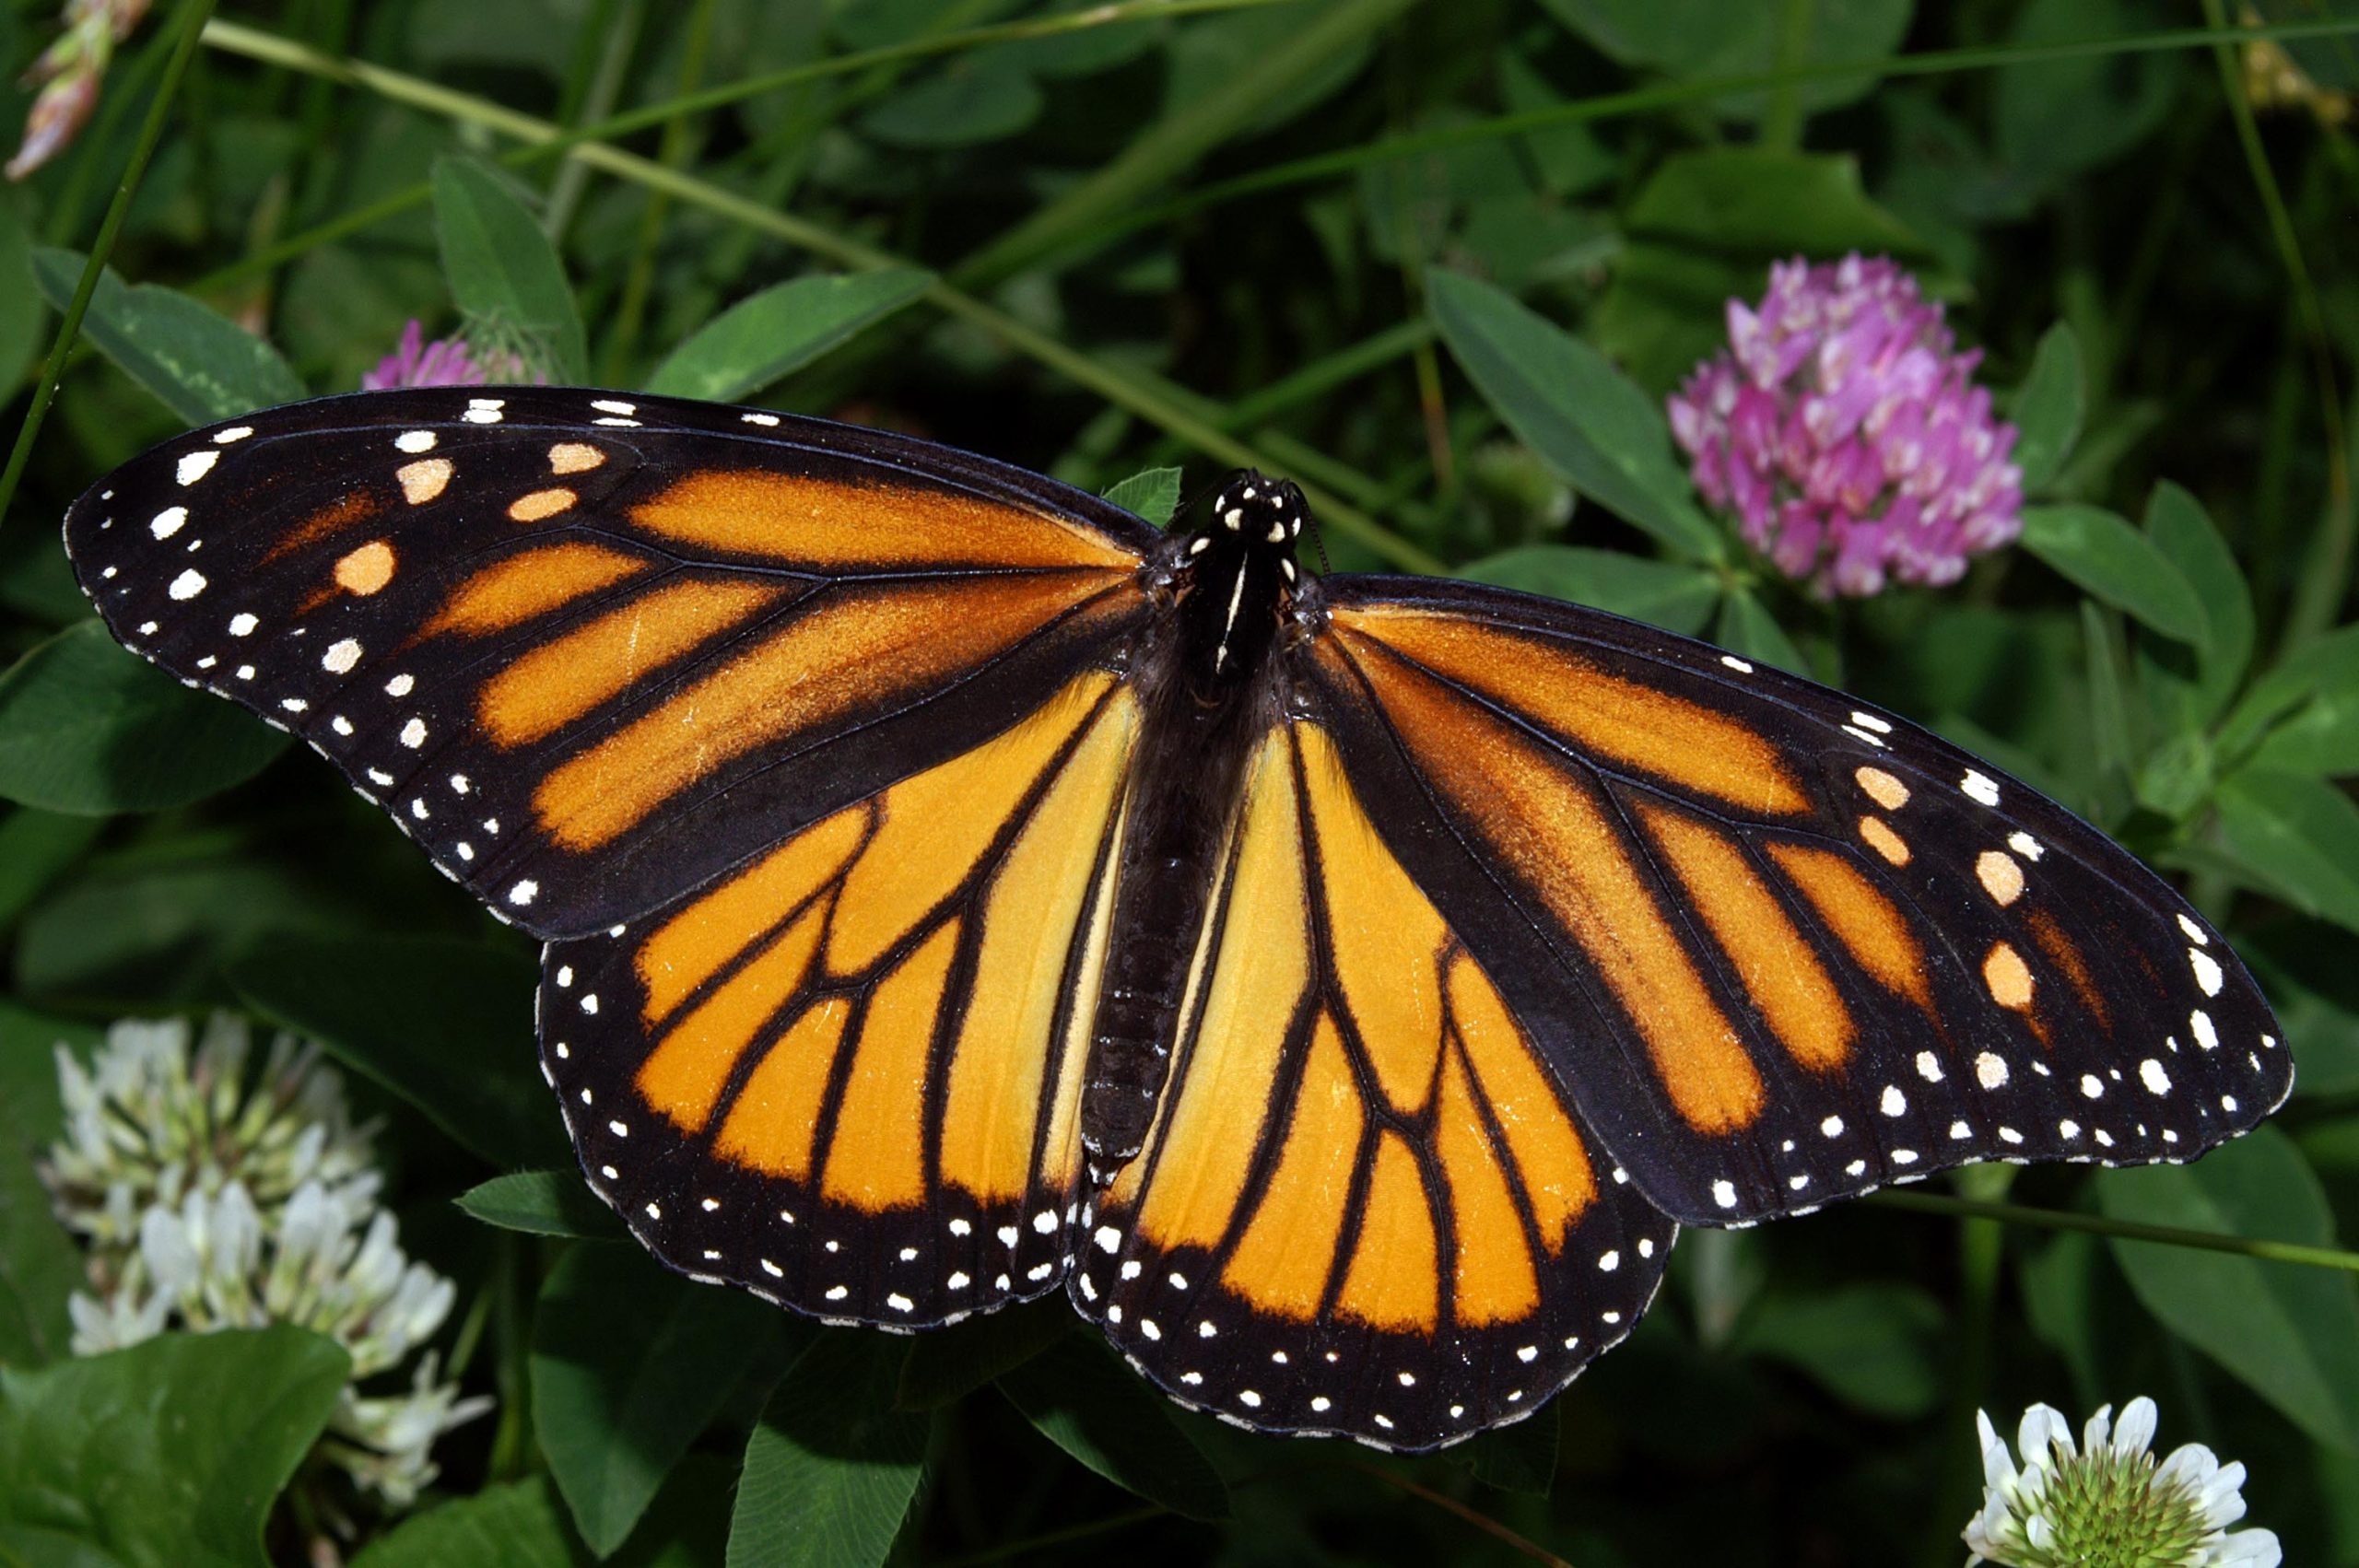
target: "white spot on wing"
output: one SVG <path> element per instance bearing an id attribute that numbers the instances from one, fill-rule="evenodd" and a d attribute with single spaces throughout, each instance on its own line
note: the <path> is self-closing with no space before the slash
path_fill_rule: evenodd
<path id="1" fill-rule="evenodd" d="M 194 598 L 203 592 L 208 584 L 206 579 L 193 568 L 181 572 L 169 585 L 168 593 L 175 601 L 187 601 Z"/>
<path id="2" fill-rule="evenodd" d="M 180 486 L 186 486 L 195 484 L 208 474 L 218 460 L 220 453 L 215 450 L 198 450 L 182 455 L 177 462 L 176 477 Z"/>

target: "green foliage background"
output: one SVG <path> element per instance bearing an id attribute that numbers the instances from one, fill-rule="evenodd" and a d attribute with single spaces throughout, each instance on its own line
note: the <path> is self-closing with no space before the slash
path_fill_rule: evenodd
<path id="1" fill-rule="evenodd" d="M 167 1340 L 94 1361 L 67 1358 L 64 1301 L 78 1272 L 29 1163 L 59 1115 L 49 1052 L 119 1016 L 232 1005 L 323 1039 L 385 1123 L 405 1245 L 461 1282 L 453 1360 L 499 1411 L 444 1441 L 445 1480 L 424 1512 L 340 1543 L 360 1565 L 1186 1562 L 1946 1564 L 1978 1492 L 1971 1412 L 2157 1397 L 2165 1444 L 2200 1439 L 2250 1465 L 2249 1503 L 2298 1563 L 2359 1562 L 2359 1302 L 2341 1237 L 2359 1189 L 2359 628 L 2351 625 L 2359 288 L 2359 42 L 2328 0 L 2255 4 L 2314 91 L 2288 97 L 2269 62 L 2189 29 L 2226 26 L 2224 3 L 2151 0 L 1341 0 L 1118 6 L 1109 20 L 1018 1 L 282 0 L 213 21 L 179 74 L 173 46 L 211 7 L 179 0 L 125 49 L 78 144 L 0 205 L 0 386 L 15 429 L 94 248 L 108 260 L 42 422 L 0 486 L 0 1562 L 296 1562 L 307 1524 L 274 1508 L 343 1375 L 332 1346 L 291 1329 Z M 1249 1437 L 1170 1407 L 1048 1303 L 914 1340 L 823 1329 L 663 1273 L 584 1199 L 532 1059 L 531 955 L 308 756 L 116 650 L 70 583 L 54 521 L 93 477 L 187 424 L 354 384 L 413 318 L 521 352 L 556 379 L 759 402 L 908 428 L 1118 493 L 1144 513 L 1248 461 L 1311 486 L 1336 567 L 1454 572 L 1602 605 L 1808 672 L 1928 722 L 2047 789 L 2180 878 L 2263 977 L 2302 1064 L 2296 1097 L 2267 1129 L 2189 1168 L 1986 1170 L 1747 1234 L 1690 1233 L 1642 1329 L 1535 1421 L 1424 1460 Z M 1829 608 L 1774 579 L 1693 497 L 1662 428 L 1661 398 L 1778 258 L 1896 255 L 1941 296 L 2024 433 L 2025 539 L 1954 588 Z M 12 81 L 49 36 L 48 1 L 4 0 L 0 63 Z M 2297 1244 L 2306 1262 L 2246 1244 L 2131 1239 L 2137 1226 Z M 151 122 L 163 135 L 127 203 L 115 190 Z M 1976 1220 L 1943 1192 L 2019 1208 Z"/>

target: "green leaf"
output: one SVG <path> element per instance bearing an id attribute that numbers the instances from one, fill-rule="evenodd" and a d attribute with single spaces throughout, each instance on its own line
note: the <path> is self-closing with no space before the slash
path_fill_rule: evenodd
<path id="1" fill-rule="evenodd" d="M 2224 850 L 2260 887 L 2299 908 L 2359 932 L 2359 809 L 2346 794 L 2318 778 L 2248 766 L 2224 781 L 2217 797 Z"/>
<path id="2" fill-rule="evenodd" d="M 90 1025 L 53 1021 L 0 1000 L 0 1364 L 28 1369 L 66 1356 L 72 1336 L 66 1299 L 86 1281 L 83 1253 L 55 1216 L 33 1161 L 62 1129 L 63 1114 L 55 1056 L 60 1046 L 84 1056 L 100 1033 Z"/>
<path id="3" fill-rule="evenodd" d="M 2346 1452 L 2359 1447 L 2359 1287 L 2344 1273 L 2115 1238 L 2110 1245 L 2142 1304 L 2165 1326 L 2207 1354 L 2322 1443 Z M 2100 1171 L 2095 1184 L 2104 1212 L 2123 1221 L 2318 1246 L 2334 1246 L 2334 1219 L 2318 1180 L 2289 1139 L 2266 1125 L 2192 1164 Z"/>
<path id="4" fill-rule="evenodd" d="M 749 1345 L 778 1331 L 777 1310 L 747 1293 L 665 1274 L 635 1249 L 578 1246 L 567 1251 L 543 1285 L 536 1312 L 531 1361 L 532 1411 L 542 1454 L 584 1540 L 602 1558 L 624 1542 L 669 1472 L 727 1400 L 745 1368 Z"/>
<path id="5" fill-rule="evenodd" d="M 1738 1349 L 1793 1365 L 1839 1398 L 1869 1413 L 1895 1421 L 1926 1416 L 1939 1403 L 1944 1385 L 1944 1367 L 1934 1352 L 1942 1319 L 1939 1306 L 1921 1291 L 1895 1285 L 1857 1285 L 1810 1294 L 1771 1293 L 1758 1304 L 1737 1339 Z"/>
<path id="6" fill-rule="evenodd" d="M 912 1339 L 898 1382 L 896 1403 L 904 1410 L 925 1410 L 945 1406 L 1017 1367 L 1069 1335 L 1078 1320 L 1061 1296 L 1039 1302 L 1012 1305 Z"/>
<path id="7" fill-rule="evenodd" d="M 62 1046 L 87 1062 L 106 1032 L 92 1024 L 48 1016 L 5 998 L 0 998 L 0 1101 L 24 1150 L 35 1149 L 56 1139 L 64 1129 L 64 1114 L 55 1062 L 55 1051 Z"/>
<path id="8" fill-rule="evenodd" d="M 1532 544 L 1480 559 L 1458 568 L 1458 575 L 1472 580 L 1584 604 L 1690 636 L 1698 634 L 1710 617 L 1721 592 L 1717 577 L 1694 566 L 1660 561 L 1619 552 L 1553 544 Z"/>
<path id="9" fill-rule="evenodd" d="M 1903 221 L 1867 196 L 1855 158 L 1846 155 L 1811 155 L 1762 147 L 1734 147 L 1684 153 L 1666 158 L 1629 206 L 1624 220 L 1625 244 L 1591 324 L 1599 345 L 1649 390 L 1666 391 L 1697 363 L 1726 346 L 1725 305 L 1731 297 L 1756 301 L 1764 291 L 1769 264 L 1797 256 L 1833 260 L 1852 252 L 1890 254 L 1907 261 L 1928 258 L 1928 247 Z"/>
<path id="10" fill-rule="evenodd" d="M 622 1240 L 627 1235 L 616 1215 L 598 1199 L 575 1169 L 516 1171 L 479 1183 L 454 1200 L 463 1211 L 485 1223 L 528 1234 L 596 1240 Z"/>
<path id="11" fill-rule="evenodd" d="M 1577 488 L 1689 558 L 1718 560 L 1726 548 L 1720 533 L 1695 506 L 1690 485 L 1673 455 L 1668 425 L 1662 409 L 1596 352 L 1495 287 L 1459 275 L 1438 271 L 1427 278 L 1428 303 L 1442 336 L 1485 399 L 1522 440 Z"/>
<path id="12" fill-rule="evenodd" d="M 37 646 L 0 677 L 0 796 L 42 809 L 84 815 L 169 809 L 202 799 L 250 778 L 284 749 L 288 738 L 226 701 L 185 687 L 116 644 L 99 622 L 78 623 Z"/>
<path id="13" fill-rule="evenodd" d="M 1183 471 L 1177 467 L 1160 467 L 1142 471 L 1121 481 L 1105 492 L 1105 499 L 1130 511 L 1158 529 L 1168 529 L 1179 506 Z"/>
<path id="14" fill-rule="evenodd" d="M 2195 591 L 2206 632 L 2200 645 L 2197 718 L 2207 720 L 2219 713 L 2245 676 L 2256 641 L 2255 618 L 2247 580 L 2236 558 L 2201 502 L 2184 487 L 2166 480 L 2155 485 L 2145 513 L 2145 533 Z"/>
<path id="15" fill-rule="evenodd" d="M 553 380 L 578 383 L 587 375 L 587 350 L 583 328 L 560 261 L 538 222 L 504 177 L 475 159 L 445 157 L 436 162 L 433 172 L 434 209 L 445 275 L 455 301 L 472 322 L 485 324 L 494 336 L 512 333 L 531 345 L 532 354 L 546 363 Z"/>
<path id="16" fill-rule="evenodd" d="M 43 315 L 41 296 L 36 287 L 29 238 L 23 218 L 21 199 L 11 193 L 0 196 L 0 398 L 12 396 L 33 362 L 39 346 Z"/>
<path id="17" fill-rule="evenodd" d="M 111 361 L 193 427 L 302 398 L 305 387 L 272 346 L 188 296 L 154 284 L 125 287 L 111 268 L 103 272 L 80 330 Z M 34 274 L 44 296 L 61 312 L 67 307 L 78 285 L 86 258 L 74 252 L 43 248 L 33 254 Z"/>
<path id="18" fill-rule="evenodd" d="M 534 972 L 511 954 L 476 943 L 440 938 L 364 938 L 274 936 L 229 965 L 229 981 L 255 1010 L 282 1026 L 317 1040 L 336 1059 L 407 1101 L 476 1156 L 497 1166 L 556 1165 L 571 1158 L 556 1107 L 534 1067 Z"/>
<path id="19" fill-rule="evenodd" d="M 104 818 L 51 813 L 21 806 L 7 813 L 0 822 L 0 923 L 13 921 L 62 872 L 80 859 L 105 829 Z"/>
<path id="20" fill-rule="evenodd" d="M 2076 58 L 2012 64 L 1998 70 L 1991 119 L 1997 153 L 2014 177 L 2036 191 L 2048 189 L 2123 155 L 2147 136 L 2168 109 L 2179 81 L 2179 62 L 2167 56 L 2085 53 Z M 2118 0 L 2033 0 L 2017 13 L 2008 41 L 2020 44 L 2055 43 L 2126 36 L 2144 25 L 2144 14 Z"/>
<path id="21" fill-rule="evenodd" d="M 2342 693 L 2359 699 L 2359 624 L 2342 626 L 2307 643 L 2283 659 L 2259 677 L 2222 727 L 2218 743 L 2224 754 L 2236 755 L 2253 745 L 2271 726 L 2292 719 L 2299 720 L 2307 704 L 2324 698 L 2339 705 Z"/>
<path id="22" fill-rule="evenodd" d="M 1780 68 L 1778 32 L 1784 6 L 1767 4 L 1729 5 L 1726 0 L 1543 0 L 1558 19 L 1620 63 L 1692 78 L 1759 75 Z M 1897 51 L 1907 30 L 1914 0 L 1813 0 L 1808 32 L 1797 65 L 1823 65 L 1880 59 Z M 1792 88 L 1803 108 L 1813 111 L 1853 101 L 1872 89 L 1877 78 L 1872 73 L 1798 81 Z M 1706 107 L 1726 119 L 1753 119 L 1764 114 L 1772 96 L 1766 91 L 1718 96 Z"/>
<path id="23" fill-rule="evenodd" d="M 2343 626 L 2304 646 L 2259 679 L 2222 731 L 2221 748 L 2232 754 L 2250 747 L 2250 765 L 2283 771 L 2331 777 L 2359 772 L 2359 625 Z"/>
<path id="24" fill-rule="evenodd" d="M 2118 515 L 2093 506 L 2068 504 L 2025 508 L 2021 544 L 2070 580 L 2102 602 L 2126 613 L 2154 629 L 2196 648 L 2200 655 L 2207 651 L 2208 635 L 2204 612 L 2194 588 L 2173 562 L 2153 541 Z"/>
<path id="25" fill-rule="evenodd" d="M 1748 590 L 1731 590 L 1721 606 L 1720 615 L 1711 640 L 1731 652 L 1756 662 L 1765 662 L 1804 676 L 1812 674 L 1808 661 L 1759 598 Z"/>
<path id="26" fill-rule="evenodd" d="M 868 1329 L 823 1329 L 774 1391 L 749 1439 L 728 1546 L 728 1568 L 878 1568 L 887 1558 L 918 1488 L 928 1440 L 930 1418 L 893 1408 L 901 1349 L 893 1339 Z"/>
<path id="27" fill-rule="evenodd" d="M 471 1496 L 457 1498 L 412 1517 L 373 1542 L 352 1561 L 351 1568 L 580 1568 L 592 1560 L 574 1544 L 546 1481 L 537 1479 L 489 1486 Z"/>
<path id="28" fill-rule="evenodd" d="M 106 1355 L 64 1361 L 36 1372 L 0 1371 L 0 1561 L 121 1565 L 125 1568 L 266 1568 L 262 1531 L 270 1504 L 324 1429 L 350 1371 L 349 1359 L 336 1343 L 304 1329 L 276 1326 L 201 1335 L 170 1333 Z"/>
<path id="29" fill-rule="evenodd" d="M 2036 492 L 2052 480 L 2077 440 L 2085 409 L 2085 380 L 2082 355 L 2076 335 L 2069 324 L 2060 321 L 2049 327 L 2040 339 L 2026 378 L 2014 395 L 2009 412 L 2020 433 L 2013 453 L 2025 492 Z"/>
<path id="30" fill-rule="evenodd" d="M 1008 61 L 988 57 L 961 59 L 889 97 L 860 117 L 859 127 L 873 138 L 892 146 L 914 150 L 962 147 L 999 140 L 1023 130 L 1039 115 L 1044 98 L 1029 75 Z"/>
<path id="31" fill-rule="evenodd" d="M 352 1562 L 351 1568 L 590 1568 L 599 1561 L 570 1528 L 548 1480 L 538 1477 L 523 1481 L 492 1485 L 412 1515 L 373 1541 Z M 604 1559 L 605 1568 L 709 1568 L 720 1560 L 734 1467 L 709 1456 L 692 1456 L 680 1466 L 624 1548 Z"/>
<path id="32" fill-rule="evenodd" d="M 739 399 L 804 367 L 920 298 L 934 282 L 933 275 L 915 268 L 889 268 L 841 276 L 811 276 L 779 284 L 743 299 L 689 336 L 651 373 L 645 391 L 723 403 Z"/>
<path id="33" fill-rule="evenodd" d="M 19 992 L 37 997 L 136 996 L 158 1002 L 218 1000 L 218 965 L 267 932 L 331 930 L 351 921 L 351 910 L 295 869 L 257 856 L 251 847 L 177 841 L 159 853 L 92 863 L 29 910 L 19 926 L 15 977 Z"/>
<path id="34" fill-rule="evenodd" d="M 0 1106 L 0 1366 L 37 1367 L 65 1356 L 70 1347 L 71 1327 L 65 1303 L 74 1290 L 84 1283 L 84 1257 L 52 1210 L 49 1195 L 33 1164 L 33 1144 L 9 1106 Z"/>
<path id="35" fill-rule="evenodd" d="M 1215 1522 L 1229 1517 L 1228 1492 L 1218 1472 L 1174 1419 L 1170 1403 L 1102 1349 L 1070 1337 L 1000 1377 L 1000 1389 L 1039 1431 L 1082 1465 L 1116 1484 L 1187 1517 Z"/>

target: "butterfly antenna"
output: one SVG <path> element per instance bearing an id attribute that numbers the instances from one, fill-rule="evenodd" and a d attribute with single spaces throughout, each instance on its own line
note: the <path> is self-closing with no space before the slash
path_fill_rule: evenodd
<path id="1" fill-rule="evenodd" d="M 1309 532 L 1320 564 L 1320 576 L 1332 575 L 1332 566 L 1324 547 L 1322 533 L 1317 515 L 1306 509 L 1306 517 Z"/>

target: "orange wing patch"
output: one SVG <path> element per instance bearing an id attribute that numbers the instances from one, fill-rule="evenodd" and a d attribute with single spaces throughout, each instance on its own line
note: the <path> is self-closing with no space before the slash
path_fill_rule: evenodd
<path id="1" fill-rule="evenodd" d="M 1574 938 L 1622 1006 L 1679 1116 L 1696 1131 L 1719 1135 L 1749 1126 L 1764 1105 L 1764 1083 L 1731 1020 L 1708 987 L 1693 955 L 1642 876 L 1619 823 L 1599 791 L 1526 734 L 1369 639 L 1356 639 L 1369 653 L 1378 701 L 1424 772 Z"/>
<path id="2" fill-rule="evenodd" d="M 1931 1013 L 1932 1002 L 1921 943 L 1896 905 L 1846 858 L 1830 850 L 1772 842 L 1767 850 L 1859 965 L 1882 985 Z"/>
<path id="3" fill-rule="evenodd" d="M 1333 619 L 1356 655 L 1376 648 L 1407 658 L 1513 710 L 1593 755 L 1623 762 L 1733 805 L 1776 816 L 1807 812 L 1812 802 L 1781 752 L 1753 729 L 1699 704 L 1603 672 L 1565 649 L 1477 624 L 1461 615 L 1386 606 L 1356 606 L 1335 610 Z"/>
<path id="4" fill-rule="evenodd" d="M 1511 1321 L 1533 1310 L 1539 1265 L 1531 1242 L 1552 1258 L 1596 1193 L 1581 1139 L 1490 983 L 1374 832 L 1323 730 L 1304 723 L 1266 742 L 1250 773 L 1224 918 L 1205 957 L 1210 968 L 1203 1015 L 1146 1146 L 1109 1190 L 1110 1204 L 1135 1209 L 1139 1235 L 1161 1251 L 1228 1249 L 1219 1282 L 1255 1309 L 1306 1323 L 1334 1312 L 1391 1331 L 1438 1332 L 1445 1312 L 1464 1323 Z M 1265 1173 L 1239 1113 L 1264 1106 L 1276 1164 Z M 1442 1230 L 1457 1262 L 1444 1291 Z"/>
<path id="5" fill-rule="evenodd" d="M 542 828 L 567 848 L 587 851 L 611 842 L 671 798 L 723 763 L 758 746 L 827 725 L 854 710 L 944 682 L 992 658 L 1082 603 L 1099 583 L 1069 576 L 1032 576 L 992 580 L 950 579 L 832 590 L 810 610 L 746 647 L 627 725 L 553 769 L 534 793 Z M 584 702 L 582 673 L 521 661 L 486 691 L 487 710 L 512 702 L 514 733 L 540 732 Z M 644 667 L 619 621 L 613 640 L 582 649 L 608 678 L 626 679 Z M 752 609 L 703 597 L 682 601 L 678 624 L 710 625 L 707 635 L 741 621 Z"/>
<path id="6" fill-rule="evenodd" d="M 1140 563 L 1136 554 L 1056 517 L 976 497 L 926 487 L 857 484 L 758 470 L 707 470 L 689 474 L 631 510 L 632 520 L 651 532 L 677 543 L 757 557 L 802 568 L 842 572 L 949 566 L 1129 571 Z"/>
<path id="7" fill-rule="evenodd" d="M 939 1177 L 985 1201 L 1017 1198 L 1044 1182 L 1062 1188 L 1079 1171 L 1076 1102 L 1084 1042 L 1070 1026 L 1066 972 L 1077 932 L 1102 959 L 1105 878 L 1096 870 L 1099 837 L 1115 807 L 1136 723 L 1133 700 L 1105 673 L 1090 673 L 1002 737 L 823 820 L 671 914 L 639 942 L 633 960 L 653 1047 L 635 1076 L 639 1095 L 685 1134 L 713 1132 L 715 1153 L 739 1164 L 801 1183 L 816 1175 L 825 1199 L 869 1212 L 913 1205 L 927 1198 L 929 1118 L 939 1117 Z M 971 945 L 972 963 L 954 984 L 957 956 Z"/>
<path id="8" fill-rule="evenodd" d="M 526 551 L 483 568 L 454 591 L 418 635 L 427 638 L 448 632 L 464 636 L 481 636 L 511 628 L 649 569 L 649 563 L 640 557 L 589 543 L 572 542 Z"/>
<path id="9" fill-rule="evenodd" d="M 1376 830 L 1326 730 L 1303 720 L 1268 735 L 1252 763 L 1190 988 L 1202 1007 L 1183 1006 L 1173 1071 L 1143 1148 L 1101 1197 L 1073 1285 L 1075 1304 L 1162 1385 L 1181 1398 L 1285 1430 L 1345 1430 L 1377 1443 L 1422 1447 L 1496 1421 L 1625 1332 L 1659 1273 L 1672 1227 L 1622 1190 L 1609 1200 L 1585 1131 L 1491 980 Z"/>
<path id="10" fill-rule="evenodd" d="M 1804 1067 L 1822 1071 L 1843 1066 L 1857 1031 L 1837 989 L 1737 842 L 1727 834 L 1667 809 L 1646 806 L 1639 813 L 1684 889 L 1784 1047 Z"/>

